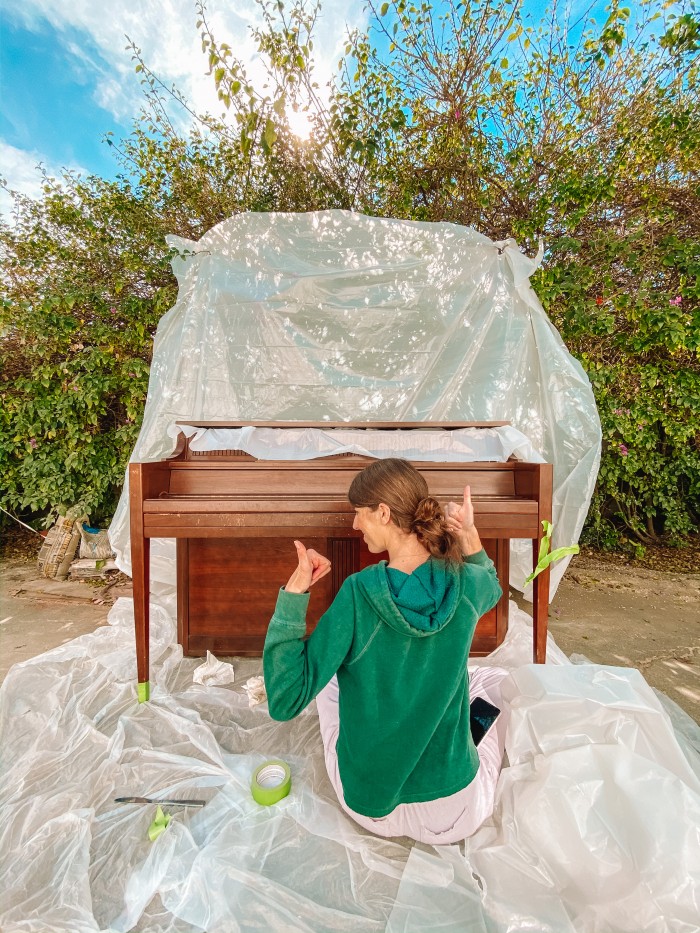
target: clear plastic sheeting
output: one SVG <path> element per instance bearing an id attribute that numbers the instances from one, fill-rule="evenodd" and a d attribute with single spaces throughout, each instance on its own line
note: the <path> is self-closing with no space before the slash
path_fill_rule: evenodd
<path id="1" fill-rule="evenodd" d="M 144 462 L 162 459 L 172 453 L 171 425 L 178 420 L 313 421 L 509 421 L 554 468 L 553 548 L 577 542 L 597 477 L 600 450 L 600 427 L 590 383 L 579 363 L 569 354 L 528 282 L 540 261 L 523 256 L 512 239 L 497 243 L 471 229 L 447 223 L 436 224 L 375 218 L 344 211 L 325 211 L 305 214 L 241 214 L 220 223 L 196 242 L 170 236 L 169 243 L 183 254 L 172 264 L 179 283 L 178 303 L 161 319 L 156 336 L 148 397 L 142 428 L 131 459 Z M 129 570 L 128 490 L 126 486 L 109 534 L 122 568 Z M 174 546 L 160 541 L 152 547 L 152 580 L 174 582 Z M 519 590 L 531 568 L 530 541 L 512 542 L 511 584 Z M 567 559 L 552 566 L 552 595 L 567 563 Z"/>
<path id="2" fill-rule="evenodd" d="M 528 931 L 559 933 L 689 933 L 697 930 L 700 913 L 700 768 L 693 742 L 678 743 L 671 720 L 654 692 L 636 670 L 570 663 L 549 638 L 549 664 L 530 665 L 531 621 L 512 603 L 509 635 L 492 658 L 481 660 L 510 670 L 503 684 L 507 760 L 499 780 L 494 816 L 463 844 L 440 848 L 374 837 L 358 827 L 341 811 L 326 775 L 315 704 L 289 724 L 271 721 L 265 703 L 251 708 L 243 686 L 205 687 L 191 683 L 199 659 L 183 659 L 169 605 L 152 604 L 152 701 L 138 704 L 134 686 L 133 605 L 123 598 L 110 610 L 109 625 L 11 669 L 0 691 L 0 724 L 2 819 L 0 826 L 0 928 L 6 933 L 141 931 L 168 933 L 284 931 L 288 933 L 404 933 Z M 267 758 L 284 758 L 292 768 L 292 794 L 273 807 L 258 806 L 249 792 L 250 776 Z M 114 798 L 128 795 L 206 799 L 202 810 L 166 807 L 173 821 L 153 843 L 146 834 L 156 806 L 114 803 Z M 260 659 L 234 661 L 238 684 L 260 671 Z M 673 723 L 690 737 L 689 720 L 676 708 Z"/>

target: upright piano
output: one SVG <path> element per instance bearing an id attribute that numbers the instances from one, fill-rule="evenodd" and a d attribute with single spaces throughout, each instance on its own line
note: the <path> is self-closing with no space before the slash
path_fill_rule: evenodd
<path id="1" fill-rule="evenodd" d="M 185 432 L 181 431 L 174 454 L 163 461 L 129 464 L 130 520 L 139 702 L 149 699 L 149 567 L 151 538 L 177 539 L 177 609 L 178 639 L 186 656 L 203 656 L 208 649 L 219 656 L 260 656 L 278 592 L 296 566 L 295 537 L 329 557 L 333 570 L 312 588 L 306 634 L 310 633 L 348 575 L 381 558 L 369 554 L 360 534 L 352 529 L 354 512 L 346 497 L 352 478 L 373 459 L 348 453 L 305 460 L 261 460 L 241 450 L 194 451 Z M 442 503 L 462 500 L 464 486 L 470 484 L 477 528 L 485 549 L 494 562 L 503 591 L 500 602 L 478 622 L 470 654 L 483 657 L 503 642 L 508 626 L 509 543 L 512 538 L 531 538 L 534 570 L 543 532 L 542 521 L 552 519 L 552 465 L 511 459 L 506 462 L 457 462 L 413 461 L 427 481 L 430 492 Z M 239 428 L 248 427 L 399 430 L 406 429 L 452 430 L 471 427 L 495 427 L 508 422 L 362 423 L 241 422 L 186 422 L 191 427 Z M 548 568 L 536 577 L 533 584 L 533 660 L 540 663 L 545 661 L 549 581 Z"/>

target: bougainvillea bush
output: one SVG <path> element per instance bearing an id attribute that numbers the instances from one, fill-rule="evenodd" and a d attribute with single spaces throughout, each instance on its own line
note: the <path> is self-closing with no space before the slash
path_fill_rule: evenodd
<path id="1" fill-rule="evenodd" d="M 267 88 L 255 88 L 229 45 L 211 32 L 202 3 L 196 24 L 225 115 L 194 117 L 190 134 L 178 135 L 167 108 L 189 106 L 175 90 L 168 95 L 134 47 L 134 60 L 148 106 L 127 140 L 106 139 L 122 169 L 117 178 L 46 178 L 42 199 L 15 198 L 14 216 L 0 230 L 3 272 L 0 468 L 3 477 L 0 506 L 48 523 L 57 512 L 79 506 L 98 522 L 110 519 L 143 411 L 154 327 L 177 293 L 164 238 L 170 232 L 197 240 L 211 226 L 237 211 L 351 209 L 375 215 L 471 225 L 495 239 L 513 236 L 528 252 L 545 242 L 545 261 L 531 281 L 553 323 L 591 378 L 603 426 L 604 444 L 600 475 L 584 533 L 585 541 L 605 547 L 641 547 L 660 538 L 678 545 L 697 528 L 700 506 L 700 285 L 700 97 L 698 83 L 700 24 L 695 4 L 646 0 L 630 10 L 613 1 L 602 17 L 571 19 L 563 4 L 549 4 L 546 21 L 534 21 L 518 0 L 371 4 L 368 30 L 350 35 L 332 84 L 318 88 L 312 60 L 318 7 L 300 0 L 289 6 L 259 0 L 263 26 L 253 31 L 268 73 Z M 291 111 L 306 111 L 313 131 L 304 141 L 290 132 Z"/>

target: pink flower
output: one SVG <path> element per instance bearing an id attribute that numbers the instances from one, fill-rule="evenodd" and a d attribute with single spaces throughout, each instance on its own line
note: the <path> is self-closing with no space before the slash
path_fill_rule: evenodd
<path id="1" fill-rule="evenodd" d="M 37 442 L 35 438 L 30 438 L 29 441 L 30 445 L 34 450 L 37 446 Z"/>
<path id="2" fill-rule="evenodd" d="M 620 452 L 622 456 L 627 456 L 628 454 L 628 450 L 627 446 L 623 443 L 620 443 L 619 446 Z"/>
<path id="3" fill-rule="evenodd" d="M 461 117 L 461 112 L 460 110 L 456 110 L 454 114 L 455 120 L 459 120 Z"/>
<path id="4" fill-rule="evenodd" d="M 679 295 L 674 298 L 669 300 L 669 304 L 677 307 L 681 305 L 682 301 L 682 297 Z"/>

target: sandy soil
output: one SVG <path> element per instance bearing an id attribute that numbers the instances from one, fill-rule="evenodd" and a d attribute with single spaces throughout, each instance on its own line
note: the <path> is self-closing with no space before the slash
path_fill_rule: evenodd
<path id="1" fill-rule="evenodd" d="M 597 663 L 637 667 L 650 684 L 668 695 L 700 723 L 700 573 L 667 572 L 617 564 L 589 555 L 580 555 L 572 560 L 550 608 L 549 627 L 557 643 L 567 655 L 580 654 Z"/>

